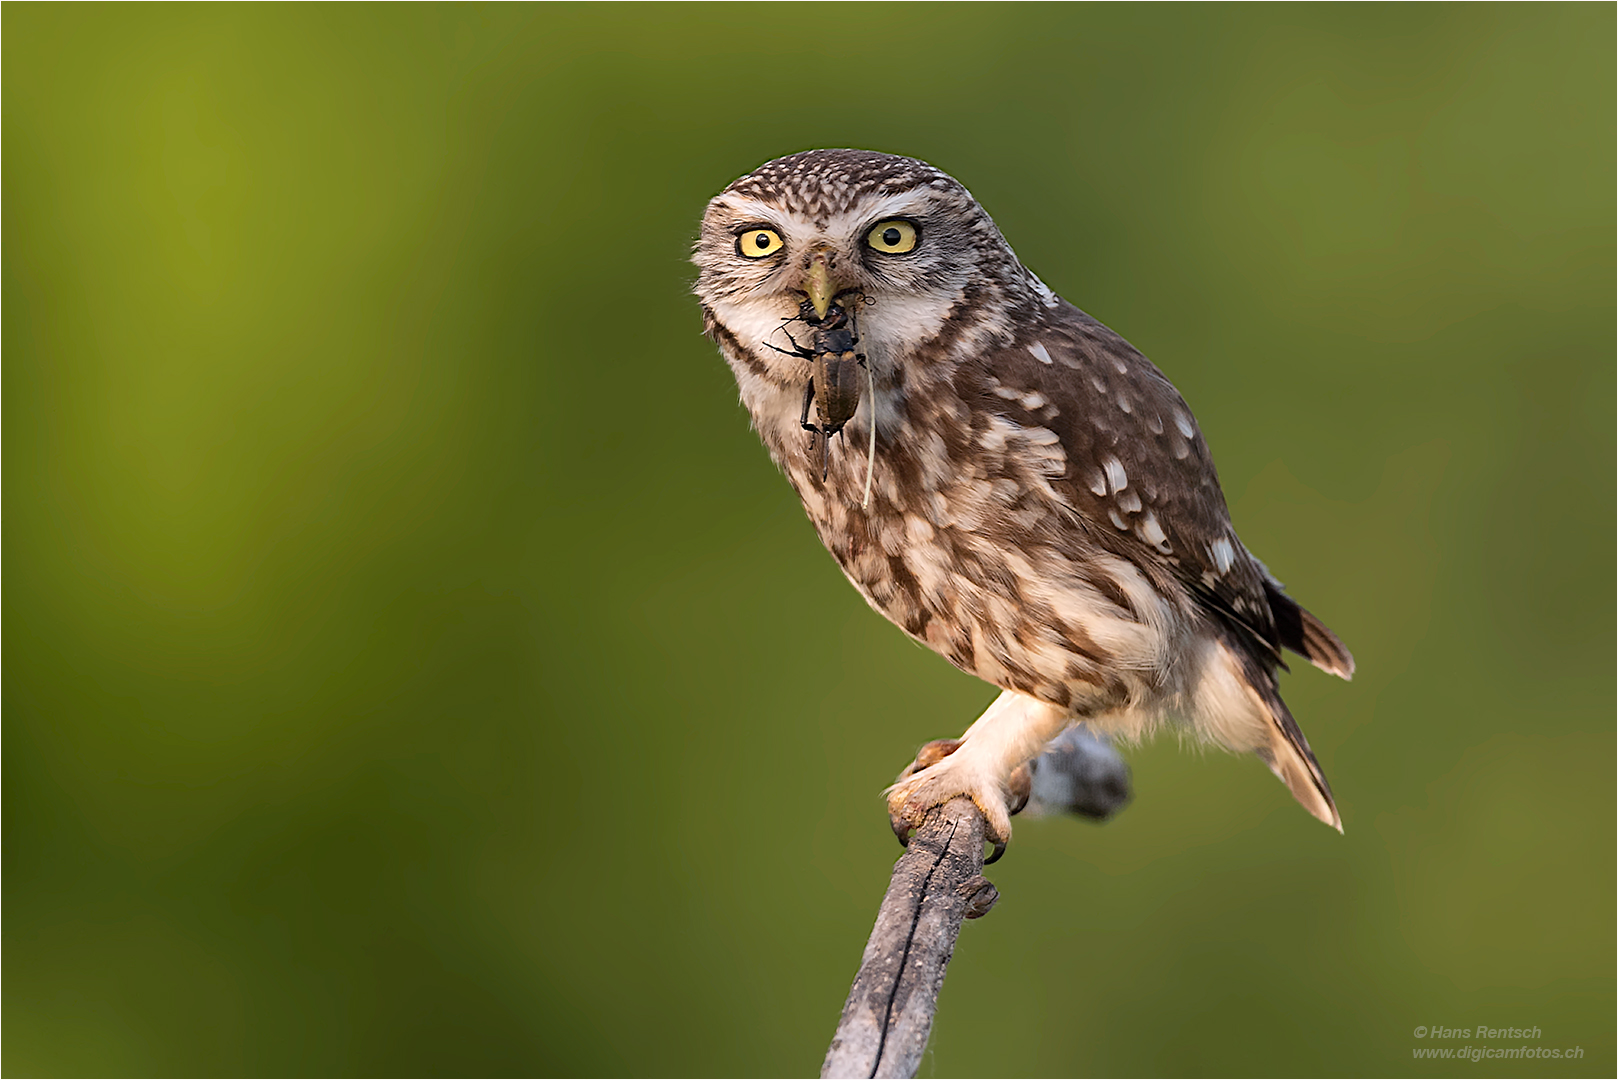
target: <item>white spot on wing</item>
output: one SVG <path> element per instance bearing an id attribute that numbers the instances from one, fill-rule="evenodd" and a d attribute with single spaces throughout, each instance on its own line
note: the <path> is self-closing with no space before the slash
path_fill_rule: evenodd
<path id="1" fill-rule="evenodd" d="M 1041 408 L 1047 404 L 1047 399 L 1042 395 L 1036 392 L 1032 392 L 1020 398 L 1020 404 L 1025 408 L 1031 411 Z"/>
<path id="2" fill-rule="evenodd" d="M 1174 412 L 1174 419 L 1176 426 L 1183 435 L 1189 439 L 1193 437 L 1195 433 L 1195 428 L 1189 416 L 1177 408 Z"/>
<path id="3" fill-rule="evenodd" d="M 1028 279 L 1040 297 L 1047 308 L 1054 308 L 1058 306 L 1058 299 L 1045 283 L 1032 273 L 1028 271 Z M 1048 357 L 1044 362 L 1049 363 Z"/>
<path id="4" fill-rule="evenodd" d="M 1124 392 L 1120 390 L 1116 398 L 1117 405 L 1124 413 L 1128 414 L 1132 412 L 1132 406 L 1128 398 Z"/>
<path id="5" fill-rule="evenodd" d="M 1127 513 L 1138 513 L 1142 508 L 1142 504 L 1138 494 L 1132 490 L 1117 493 L 1116 498 L 1119 506 Z"/>
<path id="6" fill-rule="evenodd" d="M 1028 351 L 1037 359 L 1044 364 L 1049 365 L 1053 363 L 1051 356 L 1043 344 L 1039 342 L 1034 342 L 1028 346 Z"/>
<path id="7" fill-rule="evenodd" d="M 1170 550 L 1166 535 L 1152 512 L 1148 511 L 1137 521 L 1137 529 L 1144 540 L 1149 544 L 1166 553 Z"/>
<path id="8" fill-rule="evenodd" d="M 1214 560 L 1217 571 L 1221 576 L 1228 572 L 1234 562 L 1234 551 L 1231 541 L 1227 538 L 1222 537 L 1210 545 L 1210 553 Z"/>
<path id="9" fill-rule="evenodd" d="M 1109 485 L 1114 493 L 1127 487 L 1127 475 L 1122 464 L 1116 457 L 1109 456 L 1104 458 L 1102 463 Z"/>
<path id="10" fill-rule="evenodd" d="M 1109 518 L 1117 529 L 1127 532 L 1129 529 L 1129 524 L 1120 516 L 1116 510 L 1109 508 L 1108 512 Z"/>
<path id="11" fill-rule="evenodd" d="M 1108 491 L 1105 478 L 1102 473 L 1096 471 L 1092 476 L 1089 482 L 1089 488 L 1095 495 L 1103 497 L 1107 495 Z"/>

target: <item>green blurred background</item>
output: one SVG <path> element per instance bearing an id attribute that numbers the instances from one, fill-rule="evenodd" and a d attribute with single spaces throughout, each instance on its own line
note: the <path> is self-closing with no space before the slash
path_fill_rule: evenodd
<path id="1" fill-rule="evenodd" d="M 1138 796 L 1112 824 L 1019 819 L 994 915 L 964 930 L 923 1074 L 1614 1074 L 1614 8 L 966 6 L 119 7 L 7 5 L 4 12 L 4 1067 L 11 1074 L 812 1074 L 818 1067 L 896 854 L 877 793 L 924 740 L 961 731 L 993 693 L 901 637 L 848 588 L 749 429 L 730 375 L 700 331 L 687 255 L 706 198 L 765 159 L 813 146 L 864 146 L 924 157 L 966 182 L 1043 279 L 1153 356 L 1198 411 L 1246 543 L 1355 649 L 1352 685 L 1299 669 L 1285 689 L 1340 796 L 1347 836 L 1320 827 L 1257 762 L 1156 744 L 1130 752 Z M 1414 1027 L 1539 1026 L 1537 1046 L 1584 1048 L 1576 1062 L 1414 1063 L 1411 1049 L 1520 1042 L 1415 1039 Z"/>

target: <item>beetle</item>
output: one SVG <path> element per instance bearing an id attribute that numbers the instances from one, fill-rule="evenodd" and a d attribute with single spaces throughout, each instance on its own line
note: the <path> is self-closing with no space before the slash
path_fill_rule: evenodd
<path id="1" fill-rule="evenodd" d="M 811 377 L 807 387 L 802 423 L 805 428 L 830 436 L 838 433 L 857 410 L 862 390 L 859 368 L 864 366 L 864 357 L 854 352 L 857 341 L 849 314 L 833 304 L 823 319 L 813 320 L 811 311 L 805 320 L 814 328 L 813 345 L 810 349 Z M 808 409 L 811 399 L 815 401 L 818 425 L 808 424 Z"/>
<path id="2" fill-rule="evenodd" d="M 810 377 L 806 385 L 800 423 L 811 435 L 811 448 L 817 434 L 822 440 L 822 481 L 829 475 L 829 446 L 831 438 L 841 432 L 857 410 L 862 396 L 861 368 L 868 383 L 873 378 L 865 355 L 856 351 L 859 339 L 853 314 L 836 303 L 830 304 L 824 316 L 818 316 L 807 299 L 797 315 L 786 320 L 781 328 L 794 348 L 790 350 L 768 345 L 776 351 L 810 361 Z M 805 348 L 784 328 L 799 320 L 813 329 L 812 346 Z M 871 471 L 869 462 L 863 504 L 869 502 Z M 875 430 L 873 425 L 870 454 L 874 456 Z M 810 406 L 815 408 L 816 420 L 810 421 Z"/>
<path id="3" fill-rule="evenodd" d="M 805 349 L 788 333 L 793 350 L 774 348 L 778 351 L 810 361 L 810 377 L 806 385 L 800 423 L 805 430 L 822 437 L 823 481 L 829 470 L 829 440 L 841 431 L 857 410 L 862 392 L 861 368 L 865 367 L 865 357 L 857 352 L 858 337 L 851 314 L 834 302 L 823 317 L 818 316 L 806 300 L 795 317 L 787 322 L 802 321 L 813 329 L 812 345 Z M 814 423 L 810 419 L 811 405 L 817 414 Z"/>

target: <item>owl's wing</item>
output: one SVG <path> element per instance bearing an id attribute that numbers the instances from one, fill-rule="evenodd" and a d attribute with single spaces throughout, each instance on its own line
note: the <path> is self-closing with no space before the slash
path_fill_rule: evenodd
<path id="1" fill-rule="evenodd" d="M 1066 473 L 1055 485 L 1079 513 L 1093 540 L 1153 575 L 1176 578 L 1206 608 L 1219 614 L 1278 664 L 1282 646 L 1299 653 L 1325 669 L 1346 677 L 1352 672 L 1353 659 L 1332 633 L 1282 592 L 1280 586 L 1243 546 L 1232 526 L 1212 458 L 1189 408 L 1162 372 L 1120 336 L 1065 301 L 1059 301 L 1011 346 L 987 353 L 969 391 L 982 395 L 980 405 L 1017 423 L 1048 428 L 1059 437 L 1066 456 Z"/>

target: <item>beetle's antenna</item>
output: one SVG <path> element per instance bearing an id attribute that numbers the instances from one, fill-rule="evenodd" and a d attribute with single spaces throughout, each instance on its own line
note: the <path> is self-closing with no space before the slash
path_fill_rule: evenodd
<path id="1" fill-rule="evenodd" d="M 762 342 L 766 347 L 783 354 L 805 359 L 812 357 L 812 353 L 797 342 L 795 338 L 786 327 L 794 321 L 799 321 L 797 315 L 784 320 L 777 328 L 777 332 L 783 332 L 793 346 L 792 350 L 782 349 L 766 341 Z"/>
<path id="2" fill-rule="evenodd" d="M 868 358 L 865 365 L 867 366 L 870 408 L 871 412 L 870 425 L 871 430 L 868 448 L 868 458 L 862 505 L 862 509 L 868 508 L 874 474 L 874 456 L 876 445 L 877 423 L 877 404 L 874 377 L 874 362 Z"/>

